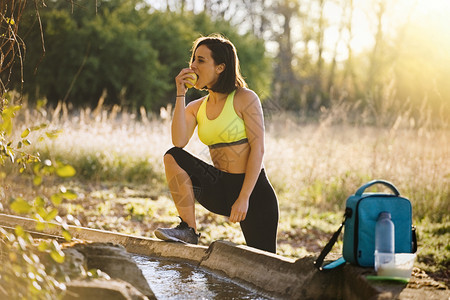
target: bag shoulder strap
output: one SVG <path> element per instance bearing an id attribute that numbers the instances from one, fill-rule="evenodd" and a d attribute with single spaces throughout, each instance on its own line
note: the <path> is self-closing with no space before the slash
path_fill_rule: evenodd
<path id="1" fill-rule="evenodd" d="M 314 261 L 314 264 L 319 271 L 321 271 L 333 269 L 345 263 L 345 259 L 342 257 L 335 261 L 331 263 L 324 266 L 323 267 L 323 262 L 325 258 L 331 250 L 334 245 L 336 242 L 344 226 L 347 219 L 351 217 L 352 210 L 350 208 L 346 208 L 346 210 L 344 214 L 344 218 L 339 228 L 333 235 L 329 241 L 325 246 L 318 257 L 316 261 Z"/>
<path id="2" fill-rule="evenodd" d="M 396 195 L 394 196 L 399 196 L 400 194 L 396 187 L 391 183 L 387 181 L 383 180 L 373 180 L 369 182 L 368 182 L 360 187 L 356 192 L 355 195 L 358 196 L 362 196 L 362 195 L 367 188 L 376 184 L 381 184 L 386 186 Z"/>
<path id="3" fill-rule="evenodd" d="M 417 247 L 418 247 L 417 243 L 417 239 L 416 226 L 412 225 L 412 253 L 416 253 L 417 251 Z"/>

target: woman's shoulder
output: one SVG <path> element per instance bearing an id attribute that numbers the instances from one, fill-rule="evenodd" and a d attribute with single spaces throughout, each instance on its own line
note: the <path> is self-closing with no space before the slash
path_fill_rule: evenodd
<path id="1" fill-rule="evenodd" d="M 258 97 L 256 93 L 252 90 L 248 88 L 244 87 L 239 87 L 236 89 L 235 96 L 244 97 Z"/>
<path id="2" fill-rule="evenodd" d="M 236 90 L 235 97 L 238 101 L 235 102 L 237 102 L 239 106 L 243 106 L 246 107 L 249 105 L 259 103 L 260 105 L 260 100 L 257 94 L 252 90 L 247 88 L 241 87 Z"/>
<path id="3" fill-rule="evenodd" d="M 188 104 L 186 108 L 192 112 L 195 116 L 197 114 L 198 110 L 203 102 L 203 100 L 208 96 L 205 96 L 198 99 L 192 101 L 188 103 Z"/>

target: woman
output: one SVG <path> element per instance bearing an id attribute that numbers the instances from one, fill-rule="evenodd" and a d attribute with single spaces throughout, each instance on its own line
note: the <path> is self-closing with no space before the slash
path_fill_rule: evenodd
<path id="1" fill-rule="evenodd" d="M 275 253 L 278 221 L 278 202 L 274 191 L 266 176 L 263 166 L 264 142 L 264 128 L 262 107 L 258 96 L 248 88 L 240 73 L 239 63 L 234 44 L 219 35 L 198 38 L 194 44 L 189 68 L 182 69 L 176 78 L 177 95 L 172 124 L 172 141 L 174 145 L 164 156 L 165 171 L 169 187 L 182 223 L 175 228 L 159 228 L 154 232 L 159 239 L 180 241 L 197 244 L 200 234 L 196 233 L 195 211 L 194 207 L 195 199 L 206 208 L 212 212 L 229 217 L 229 222 L 239 222 L 248 246 Z M 197 125 L 200 140 L 208 146 L 214 166 L 208 164 L 182 149 L 188 143 Z M 199 77 L 194 88 L 208 90 L 208 95 L 185 105 L 186 86 L 195 76 Z"/>

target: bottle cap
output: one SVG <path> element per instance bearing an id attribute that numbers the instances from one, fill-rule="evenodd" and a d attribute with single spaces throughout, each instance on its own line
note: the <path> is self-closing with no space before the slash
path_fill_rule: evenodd
<path id="1" fill-rule="evenodd" d="M 380 213 L 378 217 L 378 221 L 379 219 L 383 219 L 386 218 L 391 219 L 391 215 L 390 212 L 384 211 Z"/>

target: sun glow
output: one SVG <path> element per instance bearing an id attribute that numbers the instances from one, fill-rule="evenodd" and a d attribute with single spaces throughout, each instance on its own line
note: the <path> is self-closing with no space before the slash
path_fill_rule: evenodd
<path id="1" fill-rule="evenodd" d="M 450 18 L 448 17 L 450 14 L 450 0 L 419 0 L 417 7 L 414 17 L 416 22 L 425 26 L 423 27 L 432 29 L 432 32 L 429 32 L 429 34 L 434 36 L 435 39 L 440 40 L 440 44 L 448 46 L 447 50 L 450 51 Z"/>
<path id="2" fill-rule="evenodd" d="M 345 60 L 348 56 L 348 40 L 350 40 L 351 49 L 355 53 L 360 53 L 371 49 L 375 43 L 375 39 L 378 23 L 376 16 L 377 12 L 380 8 L 380 3 L 384 5 L 384 15 L 382 19 L 382 25 L 383 35 L 392 38 L 396 38 L 403 31 L 413 28 L 420 31 L 418 34 L 425 32 L 433 36 L 433 40 L 439 40 L 441 45 L 446 45 L 450 44 L 450 18 L 446 17 L 450 14 L 450 0 L 399 0 L 395 1 L 377 0 L 370 1 L 354 1 L 354 9 L 352 19 L 352 31 L 351 36 L 345 35 L 339 37 L 339 29 L 341 18 L 347 17 L 340 7 L 336 3 L 328 2 L 325 8 L 325 13 L 329 20 L 331 26 L 326 30 L 325 39 L 329 49 L 333 49 L 336 42 L 340 39 L 341 41 L 338 45 L 338 60 Z"/>

